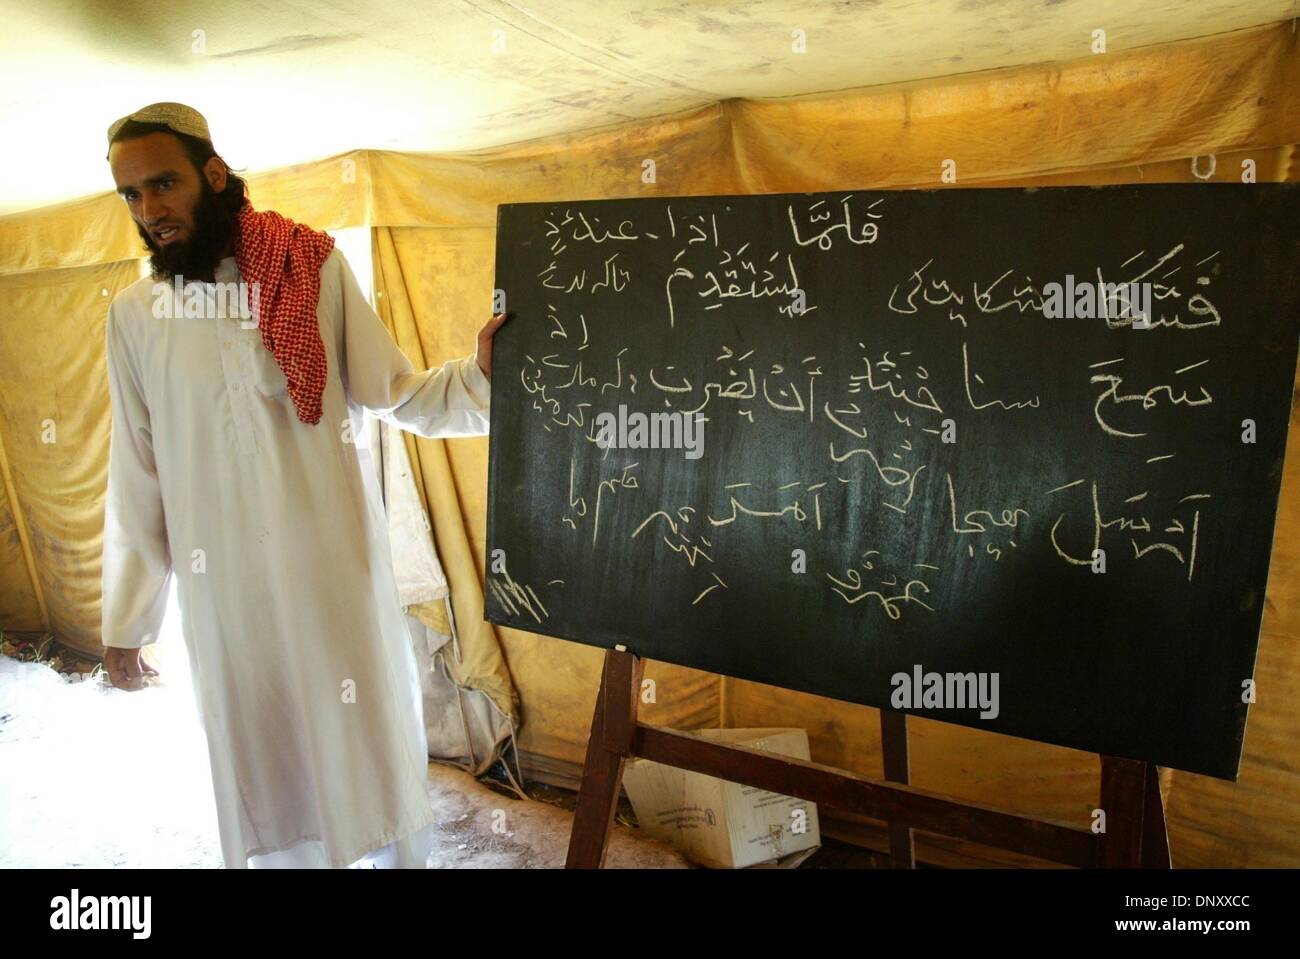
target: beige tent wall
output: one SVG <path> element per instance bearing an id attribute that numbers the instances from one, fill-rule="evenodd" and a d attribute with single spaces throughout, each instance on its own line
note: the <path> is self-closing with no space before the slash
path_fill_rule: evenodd
<path id="1" fill-rule="evenodd" d="M 472 349 L 474 331 L 489 313 L 496 204 L 530 200 L 923 186 L 938 187 L 941 161 L 955 159 L 960 186 L 1193 181 L 1191 157 L 1215 155 L 1214 180 L 1238 180 L 1244 160 L 1254 160 L 1259 180 L 1296 180 L 1300 132 L 1300 55 L 1289 23 L 1089 59 L 782 101 L 729 101 L 661 120 L 451 157 L 362 151 L 251 178 L 254 204 L 324 228 L 371 224 L 375 231 L 376 283 L 384 317 L 413 361 L 427 365 Z M 0 501 L 0 609 L 10 626 L 44 616 L 74 644 L 92 640 L 98 617 L 97 579 L 108 405 L 102 370 L 102 310 L 91 295 L 128 281 L 141 245 L 117 197 L 106 195 L 0 220 L 0 440 L 7 457 L 6 483 L 30 532 L 24 547 L 12 500 Z M 1172 847 L 1177 866 L 1300 865 L 1300 746 L 1300 451 L 1300 430 L 1291 432 L 1257 671 L 1259 702 L 1251 711 L 1239 784 L 1174 772 L 1165 775 Z M 486 440 L 420 441 L 413 441 L 454 594 L 457 624 L 473 645 L 462 679 L 503 693 L 512 681 L 522 708 L 521 748 L 532 772 L 572 781 L 581 762 L 602 653 L 588 647 L 482 623 L 481 559 L 485 548 Z M 1025 813 L 1084 826 L 1097 800 L 1096 756 L 923 720 L 911 720 L 913 780 L 918 786 Z M 877 711 L 651 662 L 657 701 L 644 707 L 646 721 L 678 726 L 794 725 L 808 728 L 815 760 L 880 776 Z M 921 837 L 920 853 L 955 864 L 1009 860 L 956 842 Z M 31 438 L 46 416 L 68 422 L 76 446 L 69 457 L 49 450 Z M 643 160 L 655 160 L 655 183 L 642 182 Z"/>
<path id="2" fill-rule="evenodd" d="M 0 275 L 0 442 L 4 449 L 6 504 L 5 541 L 0 551 L 0 608 L 5 615 L 0 627 L 50 629 L 73 646 L 91 650 L 99 645 L 100 564 L 103 528 L 102 499 L 106 484 L 109 428 L 104 345 L 107 310 L 113 296 L 140 277 L 138 260 L 24 274 Z"/>

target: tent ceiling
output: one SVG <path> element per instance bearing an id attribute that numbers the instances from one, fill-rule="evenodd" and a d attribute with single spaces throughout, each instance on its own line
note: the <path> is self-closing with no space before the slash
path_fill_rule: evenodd
<path id="1" fill-rule="evenodd" d="M 887 0 L 811 3 L 807 0 L 725 3 L 679 0 L 498 0 L 396 4 L 383 0 L 233 0 L 220 2 L 133 0 L 0 0 L 6 29 L 0 35 L 0 213 L 14 212 L 112 188 L 104 157 L 104 130 L 113 119 L 151 101 L 180 99 L 207 115 L 217 147 L 234 167 L 259 171 L 360 148 L 438 152 L 470 150 L 664 114 L 731 97 L 785 97 L 1091 55 L 1091 31 L 1104 28 L 1109 52 L 1247 28 L 1292 17 L 1294 0 L 968 0 Z M 792 52 L 792 30 L 806 34 L 806 53 Z"/>

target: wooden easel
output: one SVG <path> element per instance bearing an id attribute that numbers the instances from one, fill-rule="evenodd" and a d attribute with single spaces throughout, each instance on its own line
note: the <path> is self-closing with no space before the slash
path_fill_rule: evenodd
<path id="1" fill-rule="evenodd" d="M 1170 868 L 1170 856 L 1157 767 L 1151 763 L 1102 755 L 1099 808 L 1106 812 L 1106 831 L 1097 835 L 1085 828 L 1044 821 L 965 803 L 910 787 L 905 714 L 881 710 L 884 783 L 827 766 L 734 745 L 720 744 L 689 733 L 648 725 L 636 719 L 644 661 L 628 651 L 608 650 L 593 717 L 566 864 L 566 868 L 599 868 L 603 865 L 626 759 L 638 757 L 854 812 L 888 823 L 891 859 L 896 868 L 915 868 L 913 829 L 961 838 L 1051 861 L 1082 867 Z"/>

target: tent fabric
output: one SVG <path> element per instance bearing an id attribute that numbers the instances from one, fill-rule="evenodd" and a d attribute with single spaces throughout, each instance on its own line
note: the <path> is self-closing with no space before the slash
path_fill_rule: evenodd
<path id="1" fill-rule="evenodd" d="M 452 463 L 463 445 L 457 440 L 431 439 L 403 433 L 417 488 L 421 484 L 439 555 L 448 573 L 452 616 L 461 659 L 448 661 L 449 672 L 459 685 L 486 693 L 511 719 L 518 719 L 516 695 L 492 625 L 483 620 L 484 600 L 478 571 L 483 550 L 482 538 L 472 543 L 466 521 L 471 517 L 483 518 L 486 512 L 486 483 L 466 487 Z M 489 315 L 487 298 L 481 310 L 455 309 L 456 304 L 473 298 L 465 294 L 472 277 L 468 270 L 441 269 L 432 274 L 423 262 L 417 270 L 384 227 L 374 231 L 374 272 L 377 309 L 401 349 L 417 364 L 428 365 L 441 355 L 460 355 Z M 448 287 L 460 282 L 465 287 L 452 293 Z"/>
<path id="2" fill-rule="evenodd" d="M 449 610 L 450 588 L 436 551 L 422 493 L 416 487 L 403 432 L 368 414 L 353 433 L 369 495 L 380 498 L 386 515 L 396 583 L 420 677 L 428 756 L 454 764 L 475 775 L 482 774 L 500 758 L 506 742 L 513 742 L 514 722 L 513 699 L 499 705 L 481 691 L 461 688 L 451 677 L 440 651 L 449 646 L 459 661 L 460 655 Z"/>
<path id="3" fill-rule="evenodd" d="M 49 629 L 75 648 L 99 652 L 100 571 L 110 423 L 106 363 L 103 347 L 108 307 L 115 295 L 141 277 L 140 263 L 133 261 L 0 277 L 0 443 L 4 448 L 6 497 L 0 521 L 0 627 L 21 630 Z"/>
<path id="4" fill-rule="evenodd" d="M 788 97 L 1077 58 L 1105 42 L 1106 56 L 1295 18 L 1295 0 L 1069 0 L 857 0 L 811 3 L 801 0 L 606 0 L 593 17 L 591 0 L 509 0 L 505 2 L 350 0 L 345 3 L 180 0 L 151 4 L 45 0 L 6 4 L 5 31 L 0 34 L 0 89 L 39 91 L 0 102 L 0 125 L 36 132 L 29 149 L 0 152 L 0 214 L 30 209 L 103 189 L 96 165 L 108 122 L 160 97 L 189 103 L 203 111 L 228 160 L 261 171 L 362 147 L 428 153 L 482 149 L 669 114 L 732 98 Z"/>
<path id="5" fill-rule="evenodd" d="M 494 227 L 496 204 L 539 200 L 877 187 L 939 186 L 939 163 L 947 157 L 958 161 L 958 185 L 992 185 L 1058 173 L 1069 174 L 1113 168 L 1141 182 L 1152 174 L 1136 168 L 1214 153 L 1282 147 L 1300 141 L 1300 58 L 1290 22 L 1195 40 L 1064 62 L 961 75 L 789 100 L 730 100 L 651 121 L 456 155 L 428 155 L 364 150 L 250 176 L 255 203 L 322 230 L 361 226 Z M 120 199 L 112 192 L 0 218 L 0 275 L 138 259 L 142 245 Z M 656 159 L 656 183 L 642 182 L 642 161 Z M 1220 163 L 1217 178 L 1236 178 Z"/>
<path id="6" fill-rule="evenodd" d="M 412 635 L 424 641 L 417 642 L 416 659 L 421 671 L 424 717 L 430 757 L 459 767 L 473 775 L 482 775 L 500 759 L 505 759 L 505 770 L 509 772 L 512 752 L 516 763 L 518 756 L 515 740 L 515 724 L 511 716 L 500 709 L 490 696 L 479 690 L 463 687 L 453 679 L 448 667 L 451 636 L 439 633 L 417 620 L 412 626 Z"/>
<path id="7" fill-rule="evenodd" d="M 1300 178 L 1300 53 L 1290 23 L 1273 26 L 1105 56 L 788 100 L 729 101 L 654 120 L 453 156 L 361 151 L 250 177 L 255 204 L 323 229 L 372 225 L 378 312 L 417 366 L 461 354 L 490 312 L 496 204 L 535 200 L 896 187 L 938 187 L 941 161 L 955 160 L 959 187 L 1160 182 L 1211 181 L 1237 181 L 1249 159 L 1260 181 Z M 94 649 L 108 411 L 101 349 L 107 298 L 139 276 L 140 242 L 119 199 L 111 194 L 0 219 L 0 424 L 7 512 L 0 512 L 0 626 L 52 627 L 76 646 Z M 520 724 L 518 746 L 541 769 L 580 765 L 600 674 L 600 650 L 482 623 L 487 439 L 431 440 L 405 435 L 414 482 L 423 495 L 447 577 L 463 658 L 446 662 L 457 683 L 507 705 Z M 1293 866 L 1300 862 L 1300 753 L 1293 742 L 1300 712 L 1300 430 L 1291 430 L 1256 675 L 1260 693 L 1250 717 L 1238 784 L 1173 771 L 1164 776 L 1174 862 L 1180 866 Z M 1098 763 L 1094 755 L 914 718 L 910 720 L 913 782 L 920 787 L 1030 815 L 1086 826 L 1097 801 Z M 680 728 L 777 725 L 806 727 L 816 760 L 879 777 L 878 711 L 652 662 L 645 672 L 654 685 L 641 714 L 646 721 Z M 58 444 L 41 443 L 42 422 L 58 424 Z"/>

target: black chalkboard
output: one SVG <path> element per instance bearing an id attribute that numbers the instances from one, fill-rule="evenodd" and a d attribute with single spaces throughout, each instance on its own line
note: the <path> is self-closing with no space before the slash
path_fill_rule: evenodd
<path id="1" fill-rule="evenodd" d="M 1203 184 L 1023 190 L 977 189 L 585 201 L 503 205 L 498 212 L 496 283 L 513 318 L 495 338 L 485 613 L 492 622 L 742 678 L 1028 738 L 1234 779 L 1237 773 L 1268 570 L 1297 355 L 1300 192 L 1292 185 Z M 930 674 L 984 677 L 980 686 L 942 685 L 971 699 L 925 700 Z M 665 449 L 634 429 L 644 415 Z M 907 675 L 917 699 L 903 699 Z"/>

